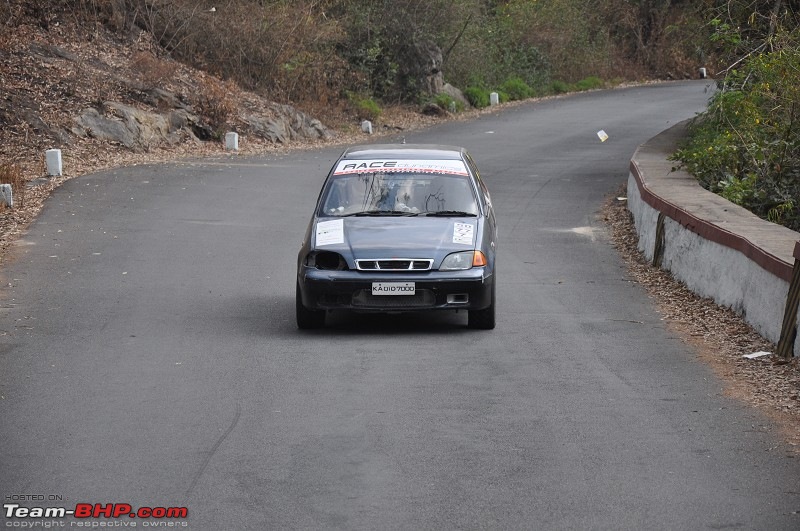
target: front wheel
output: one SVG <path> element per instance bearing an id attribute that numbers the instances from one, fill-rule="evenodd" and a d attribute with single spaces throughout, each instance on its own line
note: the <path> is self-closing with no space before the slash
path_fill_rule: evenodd
<path id="1" fill-rule="evenodd" d="M 496 300 L 495 290 L 496 284 L 496 276 L 492 285 L 491 298 L 491 302 L 488 307 L 480 310 L 468 310 L 468 328 L 475 329 L 489 330 L 495 328 L 496 320 L 495 314 Z"/>
<path id="2" fill-rule="evenodd" d="M 297 327 L 302 330 L 315 329 L 323 327 L 325 323 L 325 311 L 315 310 L 310 310 L 303 305 L 301 291 L 298 283 L 296 287 L 296 319 Z"/>

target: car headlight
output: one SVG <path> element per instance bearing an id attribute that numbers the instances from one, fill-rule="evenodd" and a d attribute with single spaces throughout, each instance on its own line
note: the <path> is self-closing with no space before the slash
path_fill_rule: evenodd
<path id="1" fill-rule="evenodd" d="M 305 265 L 309 267 L 321 270 L 340 271 L 348 269 L 347 263 L 341 255 L 335 252 L 323 251 L 318 251 L 308 254 L 305 260 Z"/>
<path id="2" fill-rule="evenodd" d="M 466 270 L 474 267 L 485 266 L 487 263 L 485 256 L 481 251 L 464 251 L 450 254 L 446 256 L 439 268 L 440 271 L 447 271 Z"/>

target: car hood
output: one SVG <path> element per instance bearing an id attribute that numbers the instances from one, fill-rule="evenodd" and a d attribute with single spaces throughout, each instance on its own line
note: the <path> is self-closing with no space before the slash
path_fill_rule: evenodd
<path id="1" fill-rule="evenodd" d="M 352 259 L 404 258 L 432 258 L 437 262 L 451 252 L 474 249 L 478 228 L 478 218 L 416 217 L 349 217 L 345 218 L 316 220 L 316 249 L 334 251 Z M 332 229 L 333 236 L 321 237 L 319 232 L 320 222 L 325 229 Z"/>

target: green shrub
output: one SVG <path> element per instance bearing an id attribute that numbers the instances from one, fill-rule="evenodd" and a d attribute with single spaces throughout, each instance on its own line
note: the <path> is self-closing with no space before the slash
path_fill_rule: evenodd
<path id="1" fill-rule="evenodd" d="M 757 184 L 757 176 L 753 174 L 750 174 L 740 177 L 729 175 L 723 180 L 717 183 L 716 187 L 720 195 L 729 201 L 741 205 L 763 198 L 763 192 L 758 189 Z"/>
<path id="2" fill-rule="evenodd" d="M 519 77 L 512 77 L 505 81 L 500 87 L 500 91 L 506 94 L 511 101 L 522 100 L 535 96 L 533 89 Z"/>
<path id="3" fill-rule="evenodd" d="M 464 112 L 464 105 L 462 102 L 458 101 L 453 98 L 448 94 L 444 93 L 440 93 L 435 96 L 433 102 L 435 103 L 440 107 L 450 112 Z"/>
<path id="4" fill-rule="evenodd" d="M 483 88 L 476 86 L 469 86 L 464 91 L 464 95 L 472 106 L 478 108 L 484 108 L 490 106 L 490 92 Z"/>
<path id="5" fill-rule="evenodd" d="M 800 49 L 793 45 L 783 49 L 751 56 L 736 69 L 730 71 L 704 113 L 696 118 L 690 126 L 688 138 L 673 157 L 706 188 L 770 221 L 779 222 L 795 230 L 800 230 L 800 142 Z"/>
<path id="6" fill-rule="evenodd" d="M 569 84 L 565 82 L 559 80 L 555 80 L 550 83 L 548 90 L 549 94 L 562 94 L 570 92 L 571 88 Z"/>
<path id="7" fill-rule="evenodd" d="M 376 121 L 382 113 L 382 110 L 378 104 L 372 98 L 366 97 L 351 92 L 347 92 L 347 97 L 351 107 L 359 119 L 364 120 Z"/>
<path id="8" fill-rule="evenodd" d="M 575 89 L 579 91 L 584 91 L 603 88 L 604 84 L 603 80 L 596 76 L 590 76 L 578 81 L 575 85 Z"/>

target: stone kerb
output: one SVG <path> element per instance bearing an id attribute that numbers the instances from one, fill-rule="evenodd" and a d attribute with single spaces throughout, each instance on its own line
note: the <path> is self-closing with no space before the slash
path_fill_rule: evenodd
<path id="1" fill-rule="evenodd" d="M 750 212 L 701 187 L 692 175 L 680 170 L 673 171 L 675 163 L 668 160 L 686 131 L 687 121 L 668 129 L 639 147 L 631 160 L 628 184 L 628 208 L 632 214 L 639 238 L 639 247 L 649 261 L 656 258 L 660 265 L 698 295 L 711 298 L 721 305 L 732 308 L 766 338 L 778 343 L 795 259 L 800 259 L 800 233 L 761 219 Z M 800 336 L 794 342 L 794 356 L 800 355 Z"/>

